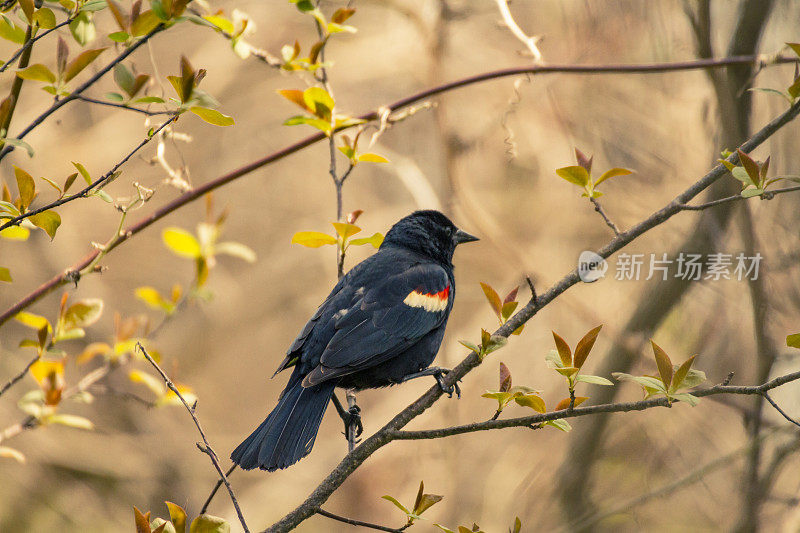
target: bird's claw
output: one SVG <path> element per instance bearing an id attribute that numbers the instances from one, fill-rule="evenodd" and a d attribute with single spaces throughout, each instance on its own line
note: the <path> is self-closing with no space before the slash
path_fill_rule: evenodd
<path id="1" fill-rule="evenodd" d="M 351 428 L 353 431 L 353 436 L 357 439 L 363 432 L 363 426 L 360 413 L 362 411 L 358 405 L 353 405 L 343 417 L 345 429 L 344 434 L 348 441 L 351 434 Z M 356 440 L 357 444 L 360 441 Z"/>
<path id="2" fill-rule="evenodd" d="M 444 376 L 448 374 L 451 371 L 448 369 L 440 369 L 434 376 L 439 386 L 443 393 L 447 394 L 449 398 L 452 398 L 454 392 L 456 395 L 459 400 L 461 396 L 461 389 L 457 382 L 462 380 L 458 379 L 453 385 L 447 386 L 444 382 Z"/>

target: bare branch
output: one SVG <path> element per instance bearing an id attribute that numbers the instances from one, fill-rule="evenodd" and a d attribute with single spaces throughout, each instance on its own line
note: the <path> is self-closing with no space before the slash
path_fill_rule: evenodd
<path id="1" fill-rule="evenodd" d="M 513 35 L 525 45 L 531 54 L 535 64 L 542 64 L 543 60 L 542 55 L 538 47 L 540 36 L 529 36 L 519 27 L 510 11 L 507 0 L 495 0 L 504 23 L 509 29 Z"/>
<path id="2" fill-rule="evenodd" d="M 76 97 L 77 100 L 89 103 L 122 109 L 139 113 L 149 116 L 170 115 L 174 115 L 177 113 L 173 111 L 151 111 L 119 103 L 95 99 L 90 97 L 80 95 Z"/>
<path id="3" fill-rule="evenodd" d="M 739 195 L 735 195 L 695 205 L 685 204 L 681 206 L 681 210 L 694 211 L 703 210 L 723 204 L 747 199 L 749 198 Z M 751 198 L 760 198 L 764 200 L 770 200 L 775 196 L 781 194 L 800 190 L 800 184 L 799 186 L 795 186 L 766 191 L 760 196 L 750 197 Z"/>
<path id="4" fill-rule="evenodd" d="M 166 28 L 163 24 L 159 24 L 158 26 L 142 37 L 142 38 L 125 50 L 89 79 L 64 98 L 56 101 L 45 111 L 37 117 L 24 129 L 13 138 L 22 139 L 47 119 L 51 115 L 66 104 L 77 99 L 83 92 L 99 80 L 117 64 L 121 62 L 129 56 L 152 37 Z M 15 146 L 7 145 L 0 152 L 0 161 L 9 153 L 14 150 Z"/>
<path id="5" fill-rule="evenodd" d="M 207 439 L 204 431 L 194 411 L 194 408 L 190 406 L 174 384 L 166 374 L 147 352 L 141 343 L 137 342 L 136 347 L 158 372 L 167 386 L 180 400 L 190 415 L 203 441 L 204 445 L 196 443 L 198 449 L 209 456 L 212 463 L 226 487 L 245 533 L 249 533 L 249 529 L 246 523 L 237 499 L 224 471 L 222 470 L 217 456 Z"/>
<path id="6" fill-rule="evenodd" d="M 619 236 L 621 232 L 617 226 L 614 223 L 607 215 L 596 198 L 590 198 L 590 200 L 594 206 L 596 212 L 598 212 L 604 220 L 607 225 L 611 228 L 615 236 Z"/>
<path id="7" fill-rule="evenodd" d="M 407 107 L 436 95 L 460 88 L 490 80 L 530 73 L 612 74 L 673 72 L 677 71 L 726 67 L 753 64 L 760 56 L 751 55 L 709 60 L 669 63 L 634 65 L 604 65 L 592 66 L 558 65 L 536 66 L 499 70 L 465 78 L 431 88 L 358 117 L 367 121 L 379 119 L 381 109 L 388 108 L 391 112 Z M 308 137 L 210 181 L 180 196 L 125 230 L 125 235 L 115 247 L 174 211 L 202 197 L 207 193 L 299 151 L 326 138 L 322 132 Z M 64 272 L 53 277 L 0 315 L 0 327 L 19 312 L 69 281 L 71 273 L 78 272 L 92 262 L 98 252 L 93 251 Z M 794 118 L 800 110 L 800 106 L 795 104 L 740 148 L 749 152 Z M 724 167 L 720 166 L 712 170 L 712 175 L 706 177 L 696 192 L 678 203 L 685 203 L 723 174 Z M 777 57 L 774 64 L 796 62 L 793 58 Z M 637 233 L 631 235 L 631 239 L 637 237 Z"/>
<path id="8" fill-rule="evenodd" d="M 10 226 L 17 225 L 23 220 L 37 214 L 59 206 L 80 198 L 84 198 L 88 197 L 89 193 L 97 190 L 113 177 L 119 168 L 170 124 L 177 120 L 178 116 L 175 115 L 153 130 L 152 134 L 148 135 L 121 160 L 112 167 L 112 169 L 77 193 L 59 199 L 46 205 L 27 212 L 8 220 L 0 226 L 0 231 Z"/>
<path id="9" fill-rule="evenodd" d="M 399 533 L 406 530 L 411 524 L 406 524 L 399 528 L 394 528 L 357 520 L 344 517 L 324 510 L 320 508 L 316 513 L 320 515 L 344 523 L 351 525 L 365 527 L 371 529 L 393 533 Z"/>
<path id="10" fill-rule="evenodd" d="M 796 426 L 800 427 L 800 422 L 799 422 L 791 417 L 771 398 L 767 392 L 764 392 L 762 395 L 785 419 Z"/>
<path id="11" fill-rule="evenodd" d="M 21 372 L 20 372 L 7 382 L 0 390 L 0 396 L 1 396 L 24 377 L 32 366 L 41 358 L 38 354 L 33 358 L 31 359 Z"/>

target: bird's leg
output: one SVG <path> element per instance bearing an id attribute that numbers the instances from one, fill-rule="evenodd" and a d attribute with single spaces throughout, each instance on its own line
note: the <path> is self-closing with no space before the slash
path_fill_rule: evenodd
<path id="1" fill-rule="evenodd" d="M 363 427 L 360 414 L 360 407 L 355 404 L 347 410 L 338 398 L 334 392 L 331 400 L 344 424 L 345 428 L 344 434 L 346 438 L 352 433 L 355 437 L 359 437 L 363 432 Z"/>
<path id="2" fill-rule="evenodd" d="M 405 376 L 402 380 L 402 383 L 416 378 L 428 376 L 433 376 L 437 382 L 442 391 L 450 397 L 455 393 L 460 400 L 461 391 L 457 382 L 449 387 L 444 384 L 444 376 L 448 374 L 452 370 L 438 367 L 430 367 L 422 371 Z"/>

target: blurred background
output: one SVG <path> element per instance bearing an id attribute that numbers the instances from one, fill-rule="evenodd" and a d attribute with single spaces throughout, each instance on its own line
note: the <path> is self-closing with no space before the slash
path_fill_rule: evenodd
<path id="1" fill-rule="evenodd" d="M 497 321 L 478 283 L 487 282 L 503 294 L 519 284 L 521 301 L 528 300 L 527 274 L 542 293 L 575 267 L 579 252 L 601 248 L 613 235 L 577 188 L 556 176 L 554 169 L 574 164 L 574 146 L 594 156 L 595 174 L 619 165 L 636 171 L 602 184 L 604 209 L 623 230 L 645 218 L 707 172 L 724 148 L 730 149 L 787 108 L 780 96 L 743 91 L 752 73 L 698 72 L 641 75 L 543 75 L 495 80 L 450 92 L 384 133 L 372 150 L 393 161 L 389 165 L 359 165 L 344 186 L 344 211 L 365 210 L 358 222 L 366 235 L 385 231 L 397 220 L 418 207 L 438 207 L 482 241 L 459 249 L 455 257 L 458 297 L 436 365 L 454 367 L 466 354 L 458 339 L 478 340 L 480 328 L 495 329 Z M 428 441 L 392 443 L 375 454 L 324 505 L 328 511 L 399 528 L 406 518 L 381 495 L 411 504 L 422 479 L 428 492 L 445 496 L 413 530 L 434 531 L 433 521 L 451 527 L 476 523 L 489 533 L 506 531 L 518 515 L 525 531 L 726 531 L 736 528 L 797 532 L 800 527 L 797 433 L 780 429 L 786 422 L 766 409 L 759 442 L 757 524 L 741 488 L 752 478 L 752 399 L 728 398 L 609 417 L 605 431 L 589 417 L 572 419 L 573 431 L 508 429 Z M 800 364 L 783 339 L 800 324 L 797 196 L 790 194 L 707 213 L 683 213 L 634 242 L 625 252 L 676 256 L 679 251 L 761 252 L 761 290 L 738 279 L 663 286 L 666 282 L 616 281 L 612 271 L 599 283 L 576 285 L 533 318 L 522 333 L 465 378 L 462 399 L 443 399 L 409 426 L 418 430 L 488 419 L 496 406 L 480 394 L 497 386 L 499 361 L 509 366 L 515 384 L 541 388 L 549 409 L 567 394 L 563 378 L 544 365 L 554 329 L 573 345 L 591 327 L 605 324 L 587 366 L 587 373 L 653 373 L 656 368 L 646 341 L 651 336 L 678 362 L 699 353 L 696 365 L 715 384 L 734 371 L 736 384 L 759 384 L 762 373 L 795 371 Z M 286 378 L 269 379 L 292 340 L 336 281 L 335 250 L 289 245 L 295 231 L 329 231 L 336 212 L 326 145 L 317 144 L 214 192 L 216 210 L 229 210 L 222 239 L 243 242 L 258 254 L 255 264 L 221 256 L 209 279 L 210 301 L 187 304 L 152 340 L 172 377 L 191 386 L 199 399 L 197 411 L 212 444 L 223 459 L 271 410 Z M 167 517 L 164 500 L 174 501 L 195 516 L 217 478 L 207 458 L 195 449 L 196 431 L 183 407 L 152 408 L 97 390 L 93 404 L 64 403 L 60 410 L 93 420 L 94 432 L 55 426 L 28 431 L 2 443 L 24 452 L 26 464 L 0 459 L 0 531 L 132 531 L 134 506 Z M 353 35 L 336 36 L 327 49 L 330 79 L 339 112 L 360 114 L 447 80 L 531 62 L 490 0 L 357 0 Z M 132 57 L 139 70 L 162 78 L 177 73 L 181 53 L 209 73 L 202 85 L 237 122 L 232 128 L 215 128 L 189 115 L 173 128 L 184 136 L 165 142 L 164 158 L 195 186 L 311 134 L 306 126 L 281 126 L 297 110 L 275 90 L 306 88 L 306 79 L 235 55 L 227 41 L 210 29 L 184 23 L 157 36 Z M 641 63 L 691 60 L 701 55 L 687 9 L 696 17 L 705 2 L 613 0 L 516 0 L 510 9 L 523 31 L 540 36 L 544 61 L 555 64 Z M 135 288 L 149 284 L 166 294 L 174 283 L 190 284 L 194 264 L 170 253 L 160 239 L 164 227 L 194 229 L 205 218 L 203 202 L 195 202 L 149 228 L 102 260 L 107 270 L 47 297 L 30 310 L 55 319 L 60 294 L 105 300 L 104 314 L 83 340 L 66 342 L 68 386 L 101 363 L 75 364 L 86 344 L 112 338 L 115 314 L 160 316 L 133 296 Z M 2 162 L 2 178 L 13 184 L 13 164 L 61 182 L 77 160 L 98 176 L 124 156 L 159 119 L 76 101 L 26 138 L 38 152 L 31 160 L 19 149 Z M 91 198 L 61 208 L 63 224 L 53 243 L 40 231 L 27 242 L 0 241 L 0 257 L 15 281 L 0 288 L 0 306 L 4 309 L 90 251 L 90 243 L 109 240 L 119 216 L 107 203 Z M 291 469 L 275 473 L 236 471 L 232 480 L 250 527 L 261 530 L 298 505 L 347 452 L 341 422 L 330 409 L 311 455 Z M 771 54 L 800 39 L 800 5 L 790 0 L 751 2 L 711 1 L 709 43 L 715 56 L 758 43 L 758 53 Z M 282 46 L 298 40 L 305 51 L 317 38 L 312 22 L 284 0 L 228 0 L 210 4 L 211 11 L 241 9 L 256 26 L 246 41 L 277 56 Z M 129 217 L 134 221 L 179 195 L 150 145 L 130 161 L 108 192 L 114 197 L 130 195 L 133 180 L 157 190 L 149 204 Z M 433 384 L 417 379 L 403 386 L 358 394 L 367 436 Z M 772 175 L 799 174 L 798 123 L 786 126 L 753 154 L 760 160 L 772 155 Z M 15 347 L 29 331 L 14 321 L 2 327 L 0 369 L 3 382 L 23 368 L 31 353 Z M 23 90 L 12 133 L 48 107 L 50 96 L 31 85 Z M 0 428 L 25 418 L 15 402 L 36 383 L 29 376 L 0 400 Z M 792 83 L 794 65 L 760 70 L 752 85 L 783 89 Z M 128 381 L 125 367 L 103 382 L 110 388 L 148 396 L 148 389 Z M 352 527 L 314 516 L 297 531 L 352 531 Z M 773 397 L 798 417 L 798 385 L 787 386 Z M 238 524 L 226 493 L 221 491 L 208 511 Z M 31 62 L 54 64 L 54 39 L 37 44 Z M 615 400 L 639 400 L 640 388 L 628 383 L 614 386 Z M 609 390 L 581 384 L 589 403 L 611 399 Z M 736 194 L 739 184 L 728 175 L 714 197 Z M 367 246 L 349 250 L 347 268 L 374 251 Z M 109 75 L 87 94 L 99 98 L 114 87 Z M 94 19 L 99 28 L 114 28 L 105 10 Z M 503 416 L 528 415 L 527 409 L 511 405 Z M 16 48 L 4 40 L 0 57 L 7 58 Z M 327 14 L 345 2 L 322 1 Z M 107 30 L 91 46 L 109 46 Z M 132 367 L 151 373 L 149 365 L 137 361 Z M 754 329 L 753 307 L 763 319 Z"/>

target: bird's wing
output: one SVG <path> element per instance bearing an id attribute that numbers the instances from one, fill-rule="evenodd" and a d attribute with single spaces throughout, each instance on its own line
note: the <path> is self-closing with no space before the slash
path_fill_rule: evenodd
<path id="1" fill-rule="evenodd" d="M 335 326 L 336 331 L 323 351 L 319 365 L 306 376 L 303 386 L 310 386 L 340 376 L 373 366 L 410 347 L 425 335 L 443 323 L 451 306 L 452 290 L 449 277 L 444 268 L 435 264 L 428 263 L 413 265 L 402 272 L 385 278 L 371 287 L 366 287 L 350 307 L 338 311 Z"/>

